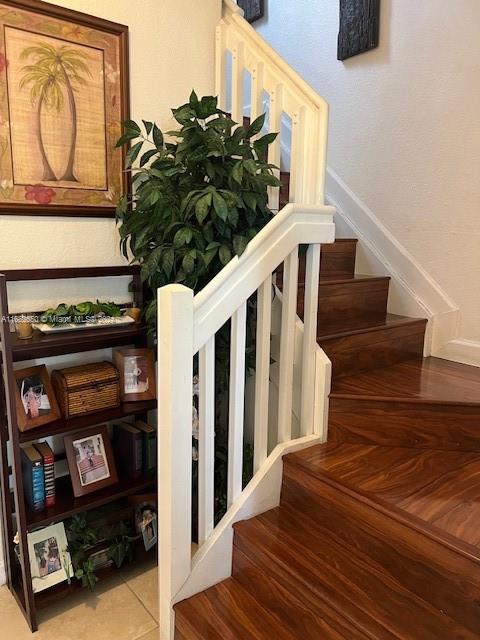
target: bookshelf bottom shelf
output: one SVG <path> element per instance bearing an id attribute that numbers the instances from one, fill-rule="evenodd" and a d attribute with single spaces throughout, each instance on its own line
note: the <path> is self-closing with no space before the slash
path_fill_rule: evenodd
<path id="1" fill-rule="evenodd" d="M 35 603 L 37 610 L 45 609 L 46 608 L 62 599 L 69 597 L 82 592 L 89 593 L 88 588 L 83 586 L 80 580 L 72 579 L 71 583 L 65 582 L 61 583 L 34 595 Z M 119 570 L 114 566 L 106 567 L 97 571 L 96 574 L 99 580 L 97 586 L 101 583 L 118 574 L 118 572 L 135 564 L 137 567 L 145 564 L 145 569 L 151 563 L 156 556 L 156 547 L 147 552 L 144 548 L 137 544 L 135 551 L 133 560 L 124 564 Z"/>

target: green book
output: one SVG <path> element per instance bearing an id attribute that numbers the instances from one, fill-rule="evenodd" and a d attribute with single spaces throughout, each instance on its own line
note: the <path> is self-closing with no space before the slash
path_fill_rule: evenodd
<path id="1" fill-rule="evenodd" d="M 143 469 L 145 475 L 151 475 L 155 474 L 157 466 L 157 444 L 156 431 L 154 427 L 142 421 L 136 421 L 135 424 L 136 428 L 140 430 L 143 434 Z"/>

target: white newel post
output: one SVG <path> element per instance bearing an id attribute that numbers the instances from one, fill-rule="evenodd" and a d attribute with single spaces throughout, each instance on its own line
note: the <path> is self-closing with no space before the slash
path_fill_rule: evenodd
<path id="1" fill-rule="evenodd" d="M 191 572 L 192 418 L 193 336 L 193 291 L 183 286 L 174 284 L 158 289 L 158 489 L 159 511 L 158 526 L 160 633 L 160 640 L 173 640 L 175 627 L 172 601 Z"/>

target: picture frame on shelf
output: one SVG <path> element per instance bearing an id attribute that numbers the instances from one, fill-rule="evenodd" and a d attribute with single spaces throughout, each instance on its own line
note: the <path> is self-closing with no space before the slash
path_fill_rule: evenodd
<path id="1" fill-rule="evenodd" d="M 152 400 L 156 398 L 156 385 L 154 353 L 151 349 L 145 348 L 125 348 L 114 351 L 114 362 L 120 374 L 120 387 L 121 401 L 126 402 Z"/>
<path id="2" fill-rule="evenodd" d="M 0 131 L 0 214 L 114 217 L 116 207 L 123 193 L 128 192 L 128 177 L 125 171 L 125 148 L 117 148 L 116 143 L 122 132 L 122 123 L 129 119 L 128 27 L 80 12 L 46 3 L 29 0 L 0 0 L 0 122 L 5 125 Z"/>
<path id="3" fill-rule="evenodd" d="M 157 514 L 157 504 L 158 498 L 156 493 L 150 493 L 148 494 L 144 494 L 132 496 L 129 497 L 129 503 L 134 507 L 134 519 L 136 532 L 139 534 L 143 533 L 142 526 L 144 522 L 148 521 L 152 514 Z"/>
<path id="4" fill-rule="evenodd" d="M 22 432 L 50 423 L 61 418 L 61 413 L 58 404 L 50 379 L 47 369 L 45 365 L 40 365 L 21 369 L 14 371 L 16 386 L 15 391 L 18 429 Z"/>
<path id="5" fill-rule="evenodd" d="M 27 534 L 33 592 L 38 593 L 55 585 L 68 580 L 72 577 L 72 566 L 65 529 L 63 521 Z"/>
<path id="6" fill-rule="evenodd" d="M 144 519 L 141 525 L 142 536 L 145 550 L 148 551 L 154 547 L 157 543 L 158 536 L 157 529 L 157 514 L 152 512 L 149 516 L 145 515 Z"/>
<path id="7" fill-rule="evenodd" d="M 106 425 L 100 425 L 80 432 L 64 436 L 64 442 L 66 455 L 72 483 L 73 492 L 75 497 L 81 497 L 119 482 L 116 468 L 113 450 Z"/>

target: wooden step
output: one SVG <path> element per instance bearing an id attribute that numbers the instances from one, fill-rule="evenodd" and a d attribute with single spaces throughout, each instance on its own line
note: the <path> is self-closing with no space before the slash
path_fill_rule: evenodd
<path id="1" fill-rule="evenodd" d="M 336 239 L 334 243 L 321 245 L 320 272 L 320 280 L 327 278 L 342 280 L 354 279 L 356 254 L 357 239 Z M 305 283 L 305 255 L 299 255 L 299 262 L 298 282 L 300 286 Z M 283 273 L 283 263 L 276 271 L 277 285 L 281 286 Z"/>
<path id="2" fill-rule="evenodd" d="M 461 451 L 480 451 L 480 369 L 436 358 L 430 357 L 402 363 L 339 379 L 334 382 L 330 399 L 330 436 L 336 440 L 364 444 Z"/>
<path id="3" fill-rule="evenodd" d="M 349 591 L 360 605 L 363 599 L 358 599 L 358 590 L 363 586 L 371 596 L 372 606 L 385 606 L 384 597 L 395 603 L 407 595 L 400 589 L 406 589 L 412 599 L 402 605 L 405 619 L 395 621 L 399 625 L 413 622 L 417 629 L 395 629 L 396 637 L 421 638 L 477 638 L 480 631 L 480 561 L 478 549 L 419 517 L 376 496 L 352 487 L 357 481 L 349 475 L 356 469 L 365 471 L 367 467 L 365 446 L 363 452 L 342 450 L 345 477 L 338 477 L 343 462 L 331 459 L 336 449 L 329 443 L 324 450 L 318 447 L 285 457 L 281 510 L 287 505 L 312 522 L 311 535 L 315 540 L 330 539 L 352 554 L 344 569 L 356 586 Z M 389 594 L 376 592 L 369 582 L 372 575 L 399 589 L 398 593 Z M 392 454 L 384 456 L 386 474 L 392 468 Z M 372 616 L 385 624 L 385 612 L 376 609 Z M 332 556 L 332 565 L 339 567 L 339 560 Z M 388 477 L 391 484 L 395 479 L 394 471 Z M 407 492 L 405 484 L 396 482 L 395 487 L 401 486 Z M 365 568 L 365 576 L 357 572 Z"/>
<path id="4" fill-rule="evenodd" d="M 318 336 L 318 341 L 332 362 L 332 374 L 334 379 L 347 375 L 391 365 L 396 363 L 423 357 L 424 336 L 427 323 L 426 319 L 410 318 L 388 314 L 385 323 L 379 325 L 356 330 L 347 331 Z"/>
<path id="5" fill-rule="evenodd" d="M 242 575 L 243 567 L 235 564 L 236 554 L 240 551 L 261 574 L 265 574 L 297 597 L 315 614 L 327 606 L 355 630 L 349 637 L 365 637 L 373 639 L 416 638 L 424 640 L 444 638 L 472 638 L 477 637 L 434 607 L 389 574 L 380 562 L 373 561 L 363 550 L 342 537 L 332 534 L 327 522 L 320 523 L 302 510 L 285 503 L 280 507 L 235 526 L 234 558 L 234 578 L 250 584 L 249 591 L 258 595 L 261 591 L 256 589 L 256 574 L 252 572 L 245 579 Z M 322 638 L 320 633 L 308 636 Z M 262 603 L 266 608 L 268 600 L 264 599 Z"/>
<path id="6" fill-rule="evenodd" d="M 384 324 L 387 316 L 387 304 L 390 278 L 383 277 L 356 276 L 352 279 L 322 278 L 320 281 L 318 301 L 318 335 L 325 335 L 352 330 L 356 330 Z M 303 319 L 305 287 L 300 284 L 298 292 L 297 314 Z"/>
<path id="7" fill-rule="evenodd" d="M 254 594 L 249 594 L 235 579 L 228 579 L 203 592 L 176 605 L 175 612 L 176 640 L 239 640 L 248 638 L 290 640 L 294 637 L 280 626 L 277 620 L 258 603 Z"/>

